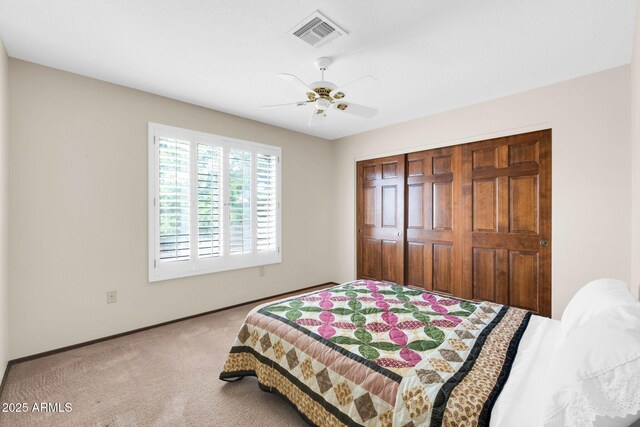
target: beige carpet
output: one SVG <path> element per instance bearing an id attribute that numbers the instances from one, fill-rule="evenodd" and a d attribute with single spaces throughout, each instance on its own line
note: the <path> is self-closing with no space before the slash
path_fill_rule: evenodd
<path id="1" fill-rule="evenodd" d="M 0 426 L 74 426 L 78 425 L 125 426 L 306 426 L 295 410 L 278 396 L 260 391 L 253 376 L 230 384 L 217 379 L 228 352 L 247 312 L 256 305 L 247 305 L 241 307 L 169 325 L 16 365 L 11 368 L 0 402 L 27 402 L 31 408 L 34 402 L 72 403 L 72 413 L 40 413 L 14 414 L 0 413 Z"/>

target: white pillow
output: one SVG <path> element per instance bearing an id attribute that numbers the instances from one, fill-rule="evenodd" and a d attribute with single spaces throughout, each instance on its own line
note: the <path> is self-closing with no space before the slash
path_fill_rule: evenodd
<path id="1" fill-rule="evenodd" d="M 579 290 L 570 301 L 563 314 L 561 326 L 564 338 L 573 330 L 601 312 L 610 308 L 625 305 L 638 303 L 638 301 L 630 292 L 626 283 L 619 280 L 611 279 L 599 279 L 588 283 Z"/>
<path id="2" fill-rule="evenodd" d="M 594 424 L 598 426 L 629 425 L 640 418 L 640 301 L 635 303 L 610 308 L 601 312 L 571 331 L 556 351 L 547 380 L 549 391 L 544 408 L 544 426 L 590 426 Z"/>

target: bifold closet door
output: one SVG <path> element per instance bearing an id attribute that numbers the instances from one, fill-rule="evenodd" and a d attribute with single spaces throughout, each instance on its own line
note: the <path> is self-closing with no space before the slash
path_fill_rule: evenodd
<path id="1" fill-rule="evenodd" d="M 389 281 L 399 283 L 404 283 L 404 239 L 405 155 L 398 155 L 384 158 L 357 162 L 357 275 L 360 278 Z"/>
<path id="2" fill-rule="evenodd" d="M 461 145 L 407 154 L 406 213 L 407 211 L 406 283 L 412 285 L 447 294 L 459 295 L 461 291 L 462 271 L 460 267 L 462 251 L 461 242 L 464 218 L 460 209 L 461 203 Z"/>
<path id="3" fill-rule="evenodd" d="M 544 316 L 551 316 L 551 131 L 547 130 L 463 145 L 464 209 L 471 214 L 471 230 L 465 235 L 465 244 L 470 245 L 465 251 L 464 263 L 472 266 L 466 281 L 472 286 L 463 293 L 463 297 L 496 302 L 529 310 Z"/>
<path id="4" fill-rule="evenodd" d="M 536 132 L 360 162 L 357 166 L 357 278 L 368 278 L 418 286 L 426 289 L 467 299 L 492 301 L 529 310 L 544 316 L 551 316 L 551 130 Z"/>

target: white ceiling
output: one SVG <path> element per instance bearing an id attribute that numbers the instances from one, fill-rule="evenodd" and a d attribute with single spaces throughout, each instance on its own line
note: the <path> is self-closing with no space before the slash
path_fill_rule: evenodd
<path id="1" fill-rule="evenodd" d="M 0 34 L 10 56 L 211 108 L 312 135 L 333 139 L 522 91 L 629 63 L 631 54 L 637 0 L 348 0 L 299 1 L 215 0 L 0 0 Z M 307 82 L 319 80 L 319 72 L 312 66 L 316 57 L 329 56 L 335 61 L 325 78 L 339 85 L 367 73 L 379 78 L 379 85 L 354 87 L 349 100 L 378 108 L 378 116 L 368 120 L 333 111 L 322 126 L 309 128 L 307 123 L 311 108 L 259 109 L 260 105 L 293 102 L 305 98 L 276 75 L 283 72 L 295 74 Z M 351 34 L 316 49 L 289 35 L 288 30 L 317 9 Z"/>

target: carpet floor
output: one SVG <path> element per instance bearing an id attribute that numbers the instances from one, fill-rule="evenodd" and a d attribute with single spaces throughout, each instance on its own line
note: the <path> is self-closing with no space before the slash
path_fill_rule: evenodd
<path id="1" fill-rule="evenodd" d="M 260 391 L 255 378 L 247 378 L 230 384 L 218 379 L 228 352 L 246 315 L 257 304 L 252 304 L 156 328 L 12 366 L 0 399 L 2 403 L 28 403 L 30 411 L 35 402 L 71 403 L 72 411 L 65 413 L 0 413 L 0 426 L 275 426 L 306 426 L 304 422 L 290 405 L 276 395 Z"/>

